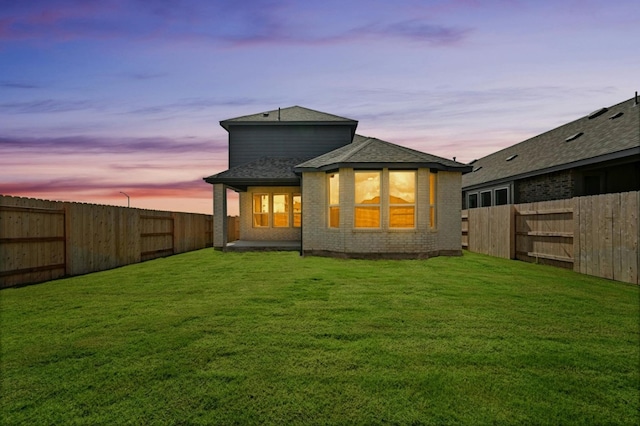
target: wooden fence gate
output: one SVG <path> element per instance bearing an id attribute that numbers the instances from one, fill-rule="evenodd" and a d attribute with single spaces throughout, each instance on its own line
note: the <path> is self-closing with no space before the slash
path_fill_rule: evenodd
<path id="1" fill-rule="evenodd" d="M 65 209 L 59 208 L 6 206 L 0 205 L 0 213 L 4 219 L 0 231 L 0 245 L 3 249 L 0 253 L 0 260 L 3 264 L 0 273 L 0 281 L 15 282 L 18 278 L 33 281 L 43 281 L 61 277 L 67 274 L 66 249 Z"/>
<path id="2" fill-rule="evenodd" d="M 575 198 L 571 199 L 462 210 L 462 247 L 474 252 L 485 253 L 493 256 L 545 264 L 572 269 L 581 273 L 630 283 L 639 284 L 640 257 L 638 248 L 639 234 L 638 219 L 640 204 L 640 192 L 628 192 Z"/>

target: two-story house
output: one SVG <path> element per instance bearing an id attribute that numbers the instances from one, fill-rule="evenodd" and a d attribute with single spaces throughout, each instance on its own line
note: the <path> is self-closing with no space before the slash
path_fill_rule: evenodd
<path id="1" fill-rule="evenodd" d="M 373 138 L 356 135 L 357 121 L 295 106 L 221 121 L 229 136 L 229 169 L 203 179 L 213 185 L 214 207 L 214 245 L 217 249 L 228 250 L 240 245 L 269 247 L 268 241 L 275 247 L 285 243 L 305 254 L 353 257 L 424 258 L 441 255 L 460 255 L 461 175 L 471 170 L 470 166 Z M 226 243 L 226 188 L 239 192 L 240 228 L 240 243 Z"/>

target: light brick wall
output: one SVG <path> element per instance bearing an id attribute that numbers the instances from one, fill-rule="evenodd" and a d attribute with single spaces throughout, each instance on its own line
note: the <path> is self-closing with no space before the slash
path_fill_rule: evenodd
<path id="1" fill-rule="evenodd" d="M 328 228 L 328 199 L 327 174 L 323 172 L 309 172 L 303 174 L 302 223 L 303 232 L 302 239 L 305 250 L 322 251 L 322 250 L 343 251 L 344 247 L 342 241 L 343 236 L 338 229 L 332 229 Z"/>
<path id="2" fill-rule="evenodd" d="M 443 172 L 441 171 L 437 173 L 437 186 L 438 190 L 437 207 L 437 234 L 438 236 L 437 249 L 441 251 L 461 251 L 461 246 L 460 232 L 461 226 L 460 222 L 461 212 L 461 174 L 456 172 Z"/>
<path id="3" fill-rule="evenodd" d="M 222 248 L 226 246 L 227 236 L 227 210 L 226 187 L 224 184 L 213 184 L 213 246 L 216 248 Z"/>
<path id="4" fill-rule="evenodd" d="M 291 213 L 293 208 L 291 197 L 290 200 L 290 227 L 273 227 L 273 206 L 270 204 L 270 218 L 269 227 L 260 227 L 258 228 L 253 226 L 253 207 L 252 202 L 254 194 L 269 194 L 271 203 L 273 194 L 289 194 L 290 197 L 295 193 L 300 194 L 301 187 L 249 187 L 247 192 L 240 192 L 239 197 L 240 227 L 240 239 L 252 241 L 299 241 L 301 238 L 301 228 L 293 228 L 293 217 Z M 304 210 L 304 199 L 303 201 L 303 212 Z"/>
<path id="5" fill-rule="evenodd" d="M 461 174 L 453 172 L 438 172 L 437 217 L 438 221 L 436 229 L 430 229 L 429 210 L 429 169 L 420 169 L 417 174 L 416 225 L 415 229 L 389 229 L 388 224 L 388 172 L 385 168 L 382 174 L 381 203 L 381 227 L 377 229 L 354 229 L 354 207 L 355 193 L 353 169 L 340 169 L 340 229 L 328 228 L 327 220 L 328 212 L 328 199 L 327 174 L 322 172 L 303 173 L 303 250 L 309 254 L 328 252 L 338 255 L 342 254 L 360 256 L 408 255 L 406 257 L 425 257 L 438 255 L 443 251 L 449 254 L 456 254 L 461 252 L 459 219 L 460 213 Z"/>

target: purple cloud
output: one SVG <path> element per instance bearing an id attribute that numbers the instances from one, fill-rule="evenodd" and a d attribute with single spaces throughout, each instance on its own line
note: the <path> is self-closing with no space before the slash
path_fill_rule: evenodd
<path id="1" fill-rule="evenodd" d="M 36 100 L 20 102 L 12 102 L 0 103 L 0 111 L 7 113 L 14 114 L 50 113 L 56 113 L 90 109 L 98 109 L 98 104 L 95 102 L 84 100 L 79 100 L 75 101 L 71 100 L 61 100 L 45 99 L 43 100 Z"/>
<path id="2" fill-rule="evenodd" d="M 0 83 L 0 87 L 12 89 L 38 89 L 43 87 L 35 84 L 15 81 L 3 81 L 1 82 Z"/>
<path id="3" fill-rule="evenodd" d="M 419 20 L 409 20 L 394 23 L 389 25 L 373 26 L 363 29 L 363 34 L 369 34 L 383 37 L 387 36 L 400 38 L 404 38 L 415 41 L 423 41 L 433 44 L 444 45 L 456 43 L 462 40 L 470 31 L 469 29 L 446 27 L 432 24 Z"/>
<path id="4" fill-rule="evenodd" d="M 139 108 L 125 112 L 126 115 L 135 114 L 155 114 L 180 111 L 182 112 L 189 111 L 187 112 L 200 111 L 209 108 L 217 107 L 242 106 L 248 106 L 262 104 L 262 100 L 251 98 L 223 99 L 208 98 L 187 98 L 176 102 Z"/>
<path id="5" fill-rule="evenodd" d="M 206 140 L 183 142 L 179 140 L 161 137 L 155 138 L 104 138 L 84 136 L 72 136 L 56 138 L 26 138 L 0 137 L 0 152 L 28 152 L 39 153 L 46 152 L 50 155 L 84 152 L 116 154 L 125 154 L 146 152 L 171 155 L 186 154 L 190 153 L 206 155 L 215 154 L 220 155 L 227 152 L 226 141 Z"/>
<path id="6" fill-rule="evenodd" d="M 156 1 L 120 2 L 112 0 L 98 2 L 64 1 L 60 0 L 52 2 L 11 2 L 9 7 L 0 12 L 0 41 L 25 40 L 46 40 L 61 42 L 80 39 L 113 39 L 145 41 L 162 40 L 213 43 L 235 47 L 265 44 L 294 44 L 309 45 L 354 42 L 364 40 L 392 38 L 438 45 L 449 45 L 459 42 L 467 36 L 469 29 L 445 26 L 421 18 L 397 19 L 403 13 L 399 8 L 396 17 L 374 22 L 358 22 L 357 17 L 341 24 L 321 10 L 313 10 L 314 6 L 281 1 L 255 0 L 239 2 L 202 2 L 186 1 L 178 2 Z"/>

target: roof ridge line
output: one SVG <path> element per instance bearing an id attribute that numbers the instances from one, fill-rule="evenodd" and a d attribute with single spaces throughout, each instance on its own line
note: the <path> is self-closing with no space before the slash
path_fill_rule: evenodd
<path id="1" fill-rule="evenodd" d="M 365 137 L 367 138 L 366 140 L 361 142 L 359 146 L 358 146 L 345 157 L 345 160 L 348 160 L 361 150 L 366 146 L 367 146 L 371 143 L 373 138 L 369 137 Z"/>
<path id="2" fill-rule="evenodd" d="M 423 155 L 426 154 L 432 157 L 451 162 L 458 163 L 457 161 L 450 160 L 450 159 L 421 151 L 408 147 L 401 145 L 396 144 L 391 142 L 375 138 L 372 138 L 384 143 L 399 148 L 404 151 L 413 154 Z M 463 165 L 465 164 L 461 163 L 459 163 Z"/>

